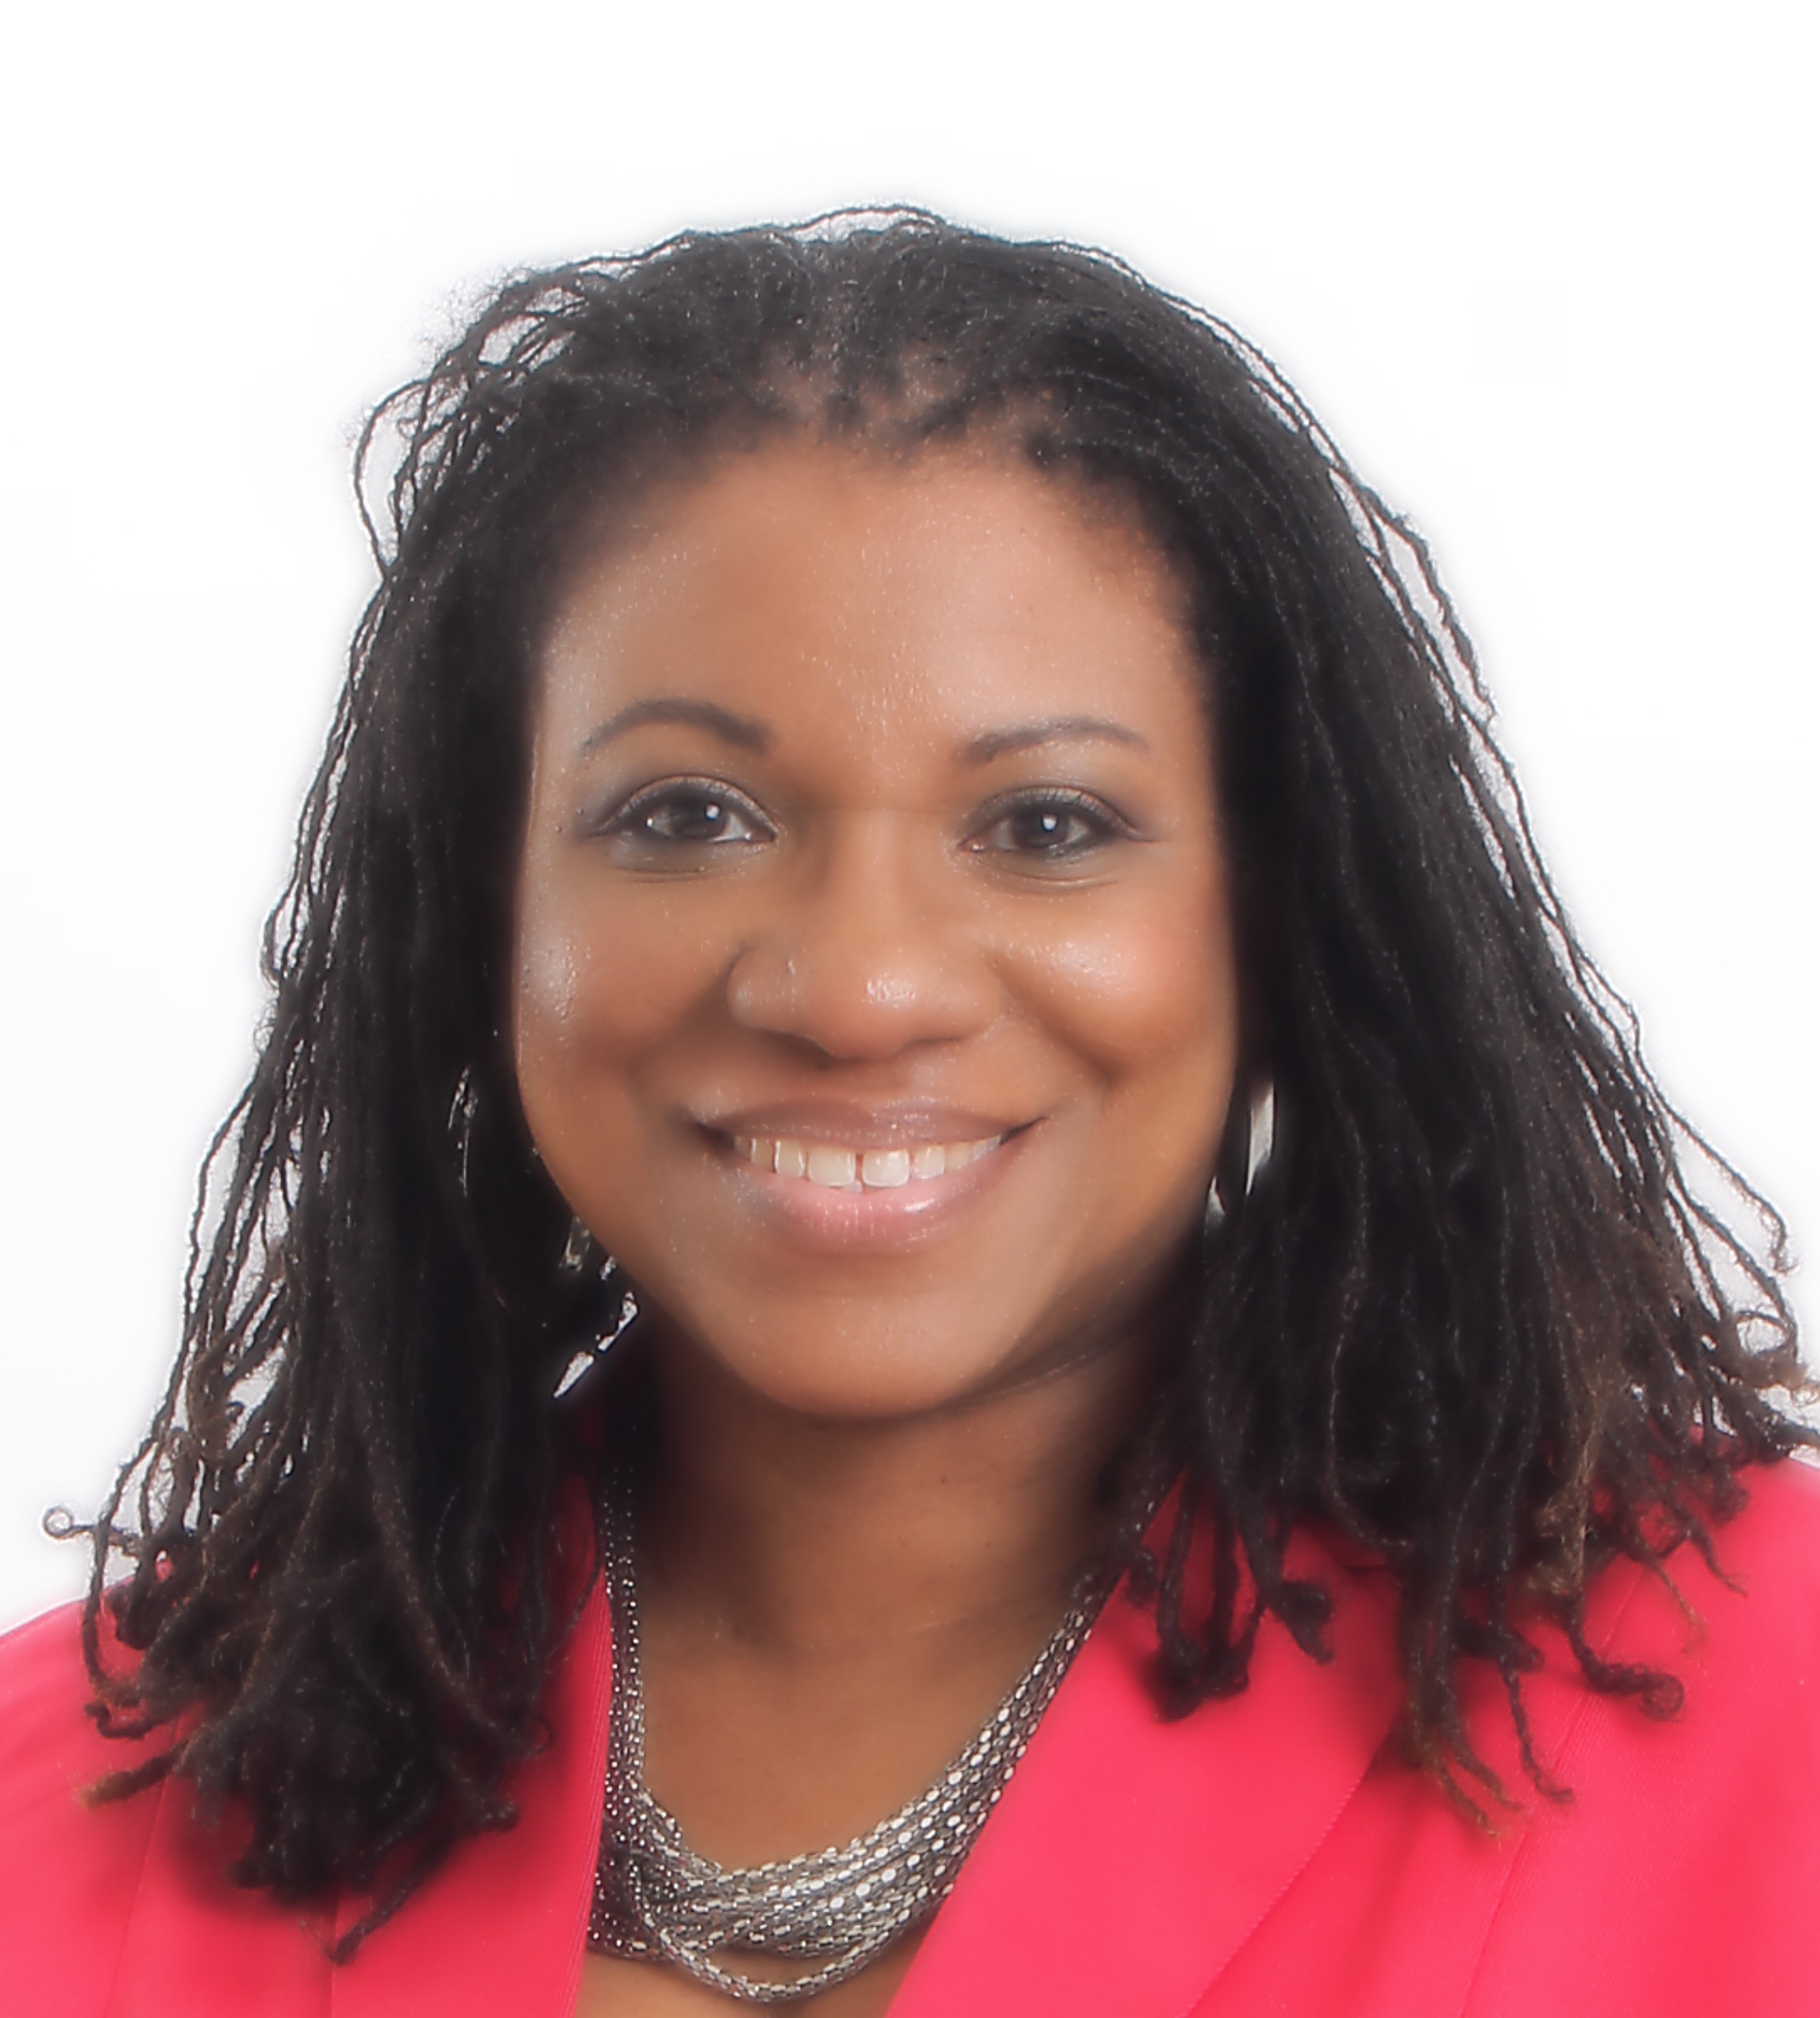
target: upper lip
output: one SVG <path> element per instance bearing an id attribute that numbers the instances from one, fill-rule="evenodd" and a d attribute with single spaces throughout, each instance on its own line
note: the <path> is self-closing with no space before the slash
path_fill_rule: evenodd
<path id="1" fill-rule="evenodd" d="M 697 1118 L 701 1126 L 719 1134 L 818 1142 L 857 1149 L 887 1149 L 979 1140 L 1013 1133 L 1028 1122 L 945 1103 L 863 1103 L 837 1100 L 815 1100 L 756 1105 Z"/>

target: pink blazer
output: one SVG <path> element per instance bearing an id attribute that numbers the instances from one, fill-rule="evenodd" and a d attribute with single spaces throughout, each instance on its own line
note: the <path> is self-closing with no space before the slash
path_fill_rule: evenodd
<path id="1" fill-rule="evenodd" d="M 1653 1580 L 1626 1565 L 1603 1577 L 1591 1608 L 1591 1635 L 1610 1657 L 1671 1663 L 1688 1686 L 1684 1715 L 1664 1725 L 1587 1691 L 1556 1644 L 1526 1689 L 1538 1751 L 1575 1795 L 1564 1805 L 1528 1797 L 1489 1835 L 1460 1816 L 1387 1742 L 1396 1707 L 1388 1577 L 1302 1541 L 1301 1566 L 1325 1573 L 1338 1596 L 1334 1660 L 1320 1666 L 1267 1631 L 1246 1693 L 1170 1724 L 1154 1716 L 1142 1677 L 1150 1639 L 1143 1614 L 1117 1599 L 1096 1627 L 899 1990 L 891 2018 L 1733 2018 L 1820 2014 L 1820 1475 L 1792 1464 L 1754 1477 L 1751 1506 L 1721 1534 L 1730 1589 L 1683 1550 L 1674 1570 L 1694 1619 Z M 0 1642 L 0 2013 L 23 2018 L 571 2018 L 599 1824 L 611 1648 L 602 1605 L 587 1613 L 554 1689 L 554 1745 L 522 1773 L 518 1828 L 474 1841 L 344 1969 L 325 1962 L 317 1920 L 221 1881 L 221 1847 L 195 1829 L 181 1785 L 98 1811 L 79 1805 L 78 1789 L 126 1754 L 87 1723 L 72 1613 L 55 1612 Z M 1474 1680 L 1474 1723 L 1513 1789 L 1523 1789 L 1494 1689 Z"/>

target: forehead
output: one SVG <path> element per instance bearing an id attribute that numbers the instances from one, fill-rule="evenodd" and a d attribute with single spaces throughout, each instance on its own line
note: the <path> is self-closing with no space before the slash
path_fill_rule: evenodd
<path id="1" fill-rule="evenodd" d="M 941 448 L 905 459 L 789 439 L 729 458 L 700 476 L 650 489 L 575 568 L 558 598 L 540 656 L 542 726 L 553 734 L 583 734 L 604 712 L 659 695 L 704 698 L 824 744 L 879 748 L 983 734 L 1006 720 L 1049 714 L 1138 714 L 1164 735 L 1200 708 L 1183 583 L 1129 504 L 980 451 Z"/>

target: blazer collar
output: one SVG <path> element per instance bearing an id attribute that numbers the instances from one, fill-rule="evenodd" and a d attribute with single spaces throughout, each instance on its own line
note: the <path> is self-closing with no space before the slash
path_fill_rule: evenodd
<path id="1" fill-rule="evenodd" d="M 1080 1653 L 900 1988 L 890 2018 L 1000 2018 L 1007 2010 L 1177 2018 L 1198 2001 L 1319 1847 L 1386 1739 L 1400 1699 L 1390 1631 L 1390 1580 L 1383 1570 L 1352 1565 L 1306 1535 L 1291 1551 L 1295 1573 L 1319 1576 L 1335 1596 L 1330 1662 L 1311 1661 L 1273 1620 L 1260 1632 L 1246 1690 L 1170 1723 L 1156 1713 L 1146 1676 L 1156 1643 L 1150 1616 L 1116 1594 Z"/>

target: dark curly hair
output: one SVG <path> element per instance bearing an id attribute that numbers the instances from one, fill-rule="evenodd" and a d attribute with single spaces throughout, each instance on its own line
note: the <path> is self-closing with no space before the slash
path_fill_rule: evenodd
<path id="1" fill-rule="evenodd" d="M 561 1265 L 570 1217 L 528 1140 L 503 1029 L 533 649 L 567 550 L 637 483 L 788 429 L 858 437 L 897 453 L 942 437 L 985 436 L 1037 472 L 1133 500 L 1187 583 L 1218 737 L 1217 795 L 1240 897 L 1241 958 L 1287 1144 L 1251 1198 L 1195 1257 L 1162 1461 L 1182 1484 L 1168 1545 L 1132 1560 L 1162 1634 L 1158 1689 L 1173 1712 L 1241 1688 L 1264 1616 L 1320 1652 L 1324 1600 L 1283 1569 L 1289 1524 L 1316 1513 L 1379 1553 L 1398 1580 L 1409 1746 L 1462 1800 L 1500 1792 L 1461 1720 L 1460 1664 L 1492 1664 L 1527 1746 L 1521 1677 L 1535 1658 L 1525 1620 L 1556 1620 L 1592 1687 L 1672 1710 L 1672 1677 L 1603 1663 L 1580 1627 L 1588 1581 L 1619 1553 L 1654 1565 L 1687 1539 L 1709 1554 L 1744 1468 L 1814 1439 L 1768 1397 L 1801 1384 L 1778 1218 L 1668 1107 L 1641 1061 L 1633 1021 L 1579 945 L 1537 853 L 1466 641 L 1418 537 L 1357 479 L 1276 369 L 1229 328 L 1091 250 L 1002 241 L 916 213 L 679 237 L 636 258 L 587 260 L 505 284 L 426 375 L 379 409 L 361 445 L 396 449 L 381 566 L 264 953 L 274 1005 L 256 1068 L 204 1169 L 179 1365 L 148 1435 L 98 1519 L 85 1645 L 104 1729 L 171 1741 L 99 1791 L 119 1796 L 173 1770 L 251 1812 L 237 1877 L 291 1898 L 383 1878 L 377 1924 L 465 1833 L 510 1824 L 510 1768 L 541 1743 L 540 1701 L 593 1563 L 560 1504 L 592 1462 L 552 1392 L 577 1337 L 611 1321 L 622 1285 Z M 1189 1532 L 1212 1527 L 1212 1585 L 1190 1589 Z M 1755 1245 L 1733 1234 L 1707 1199 L 1723 1191 L 1762 1227 Z M 106 1657 L 102 1609 L 136 1663 Z"/>

